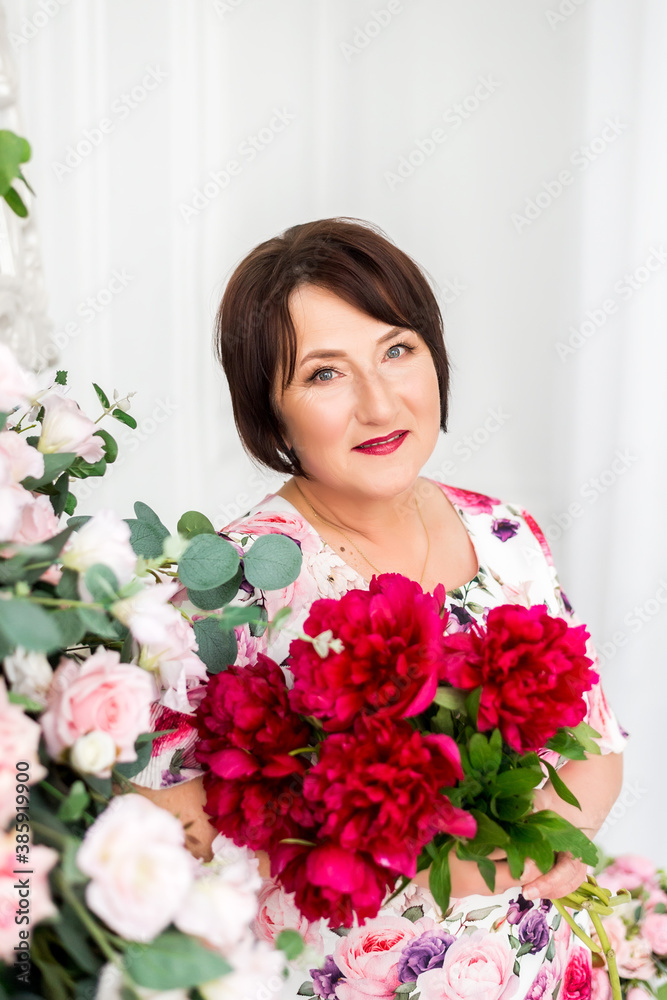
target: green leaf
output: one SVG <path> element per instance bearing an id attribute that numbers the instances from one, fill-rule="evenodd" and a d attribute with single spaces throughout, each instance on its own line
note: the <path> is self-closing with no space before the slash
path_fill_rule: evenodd
<path id="1" fill-rule="evenodd" d="M 68 469 L 73 462 L 77 457 L 76 453 L 62 452 L 64 453 L 47 453 L 43 455 L 44 461 L 44 474 L 40 477 L 25 477 L 21 482 L 25 489 L 32 491 L 46 484 L 51 483 L 65 470 Z"/>
<path id="2" fill-rule="evenodd" d="M 496 823 L 485 813 L 480 810 L 474 808 L 469 810 L 477 822 L 477 830 L 474 839 L 471 843 L 480 844 L 490 844 L 494 847 L 503 847 L 509 840 L 508 835 L 504 829 Z"/>
<path id="3" fill-rule="evenodd" d="M 291 929 L 285 929 L 278 934 L 275 940 L 276 947 L 284 952 L 287 959 L 291 961 L 300 955 L 305 947 L 305 943 L 301 935 L 298 931 Z"/>
<path id="4" fill-rule="evenodd" d="M 545 760 L 544 763 L 549 773 L 550 780 L 554 789 L 561 799 L 578 808 L 581 809 L 581 805 L 576 797 L 559 776 L 552 764 Z"/>
<path id="5" fill-rule="evenodd" d="M 480 685 L 471 692 L 465 699 L 466 710 L 471 719 L 474 726 L 476 727 L 479 708 L 483 687 Z"/>
<path id="6" fill-rule="evenodd" d="M 49 494 L 54 513 L 59 517 L 65 510 L 65 506 L 69 489 L 69 475 L 65 470 L 53 485 L 53 492 Z"/>
<path id="7" fill-rule="evenodd" d="M 238 653 L 238 646 L 234 631 L 222 631 L 217 620 L 213 618 L 207 618 L 194 622 L 194 631 L 198 646 L 198 655 L 204 663 L 209 673 L 217 673 L 223 671 L 230 665 L 234 664 Z"/>
<path id="8" fill-rule="evenodd" d="M 0 600 L 0 634 L 13 646 L 21 646 L 28 650 L 45 652 L 54 652 L 61 647 L 62 638 L 53 617 L 40 606 L 20 598 L 13 598 L 8 600 Z"/>
<path id="9" fill-rule="evenodd" d="M 67 608 L 53 611 L 51 613 L 54 620 L 62 637 L 62 644 L 64 650 L 78 644 L 85 634 L 85 627 L 80 617 L 76 608 Z"/>
<path id="10" fill-rule="evenodd" d="M 259 605 L 251 605 L 246 607 L 234 606 L 229 606 L 224 609 L 220 618 L 221 627 L 225 629 L 230 629 L 234 627 L 261 621 L 267 614 L 266 609 Z"/>
<path id="11" fill-rule="evenodd" d="M 574 737 L 563 729 L 561 729 L 551 738 L 546 742 L 545 746 L 570 759 L 581 760 L 586 760 L 586 755 L 584 749 L 579 740 Z"/>
<path id="12" fill-rule="evenodd" d="M 236 596 L 241 585 L 243 576 L 240 564 L 235 576 L 218 587 L 208 590 L 187 590 L 188 599 L 198 608 L 202 610 L 211 611 L 222 609 Z"/>
<path id="13" fill-rule="evenodd" d="M 583 721 L 572 729 L 572 733 L 584 747 L 587 752 L 597 754 L 601 753 L 600 745 L 596 741 L 601 738 L 601 734 Z"/>
<path id="14" fill-rule="evenodd" d="M 310 981 L 306 981 L 302 983 L 297 992 L 297 996 L 315 997 L 314 989 Z"/>
<path id="15" fill-rule="evenodd" d="M 295 541 L 286 535 L 275 533 L 258 537 L 244 555 L 243 562 L 244 575 L 250 584 L 263 590 L 277 590 L 286 587 L 298 578 L 302 562 L 301 550 Z"/>
<path id="16" fill-rule="evenodd" d="M 135 742 L 135 751 L 138 757 L 135 761 L 116 763 L 113 768 L 114 773 L 116 771 L 126 778 L 130 778 L 142 771 L 149 764 L 152 754 L 152 741 L 148 741 L 139 743 L 137 739 Z"/>
<path id="17" fill-rule="evenodd" d="M 552 933 L 549 937 L 549 942 L 545 956 L 545 960 L 548 962 L 552 961 L 555 955 L 555 939 Z"/>
<path id="18" fill-rule="evenodd" d="M 73 782 L 67 798 L 62 801 L 58 809 L 58 817 L 65 822 L 74 821 L 79 820 L 90 803 L 90 797 L 83 781 L 77 780 Z"/>
<path id="19" fill-rule="evenodd" d="M 131 978 L 139 985 L 155 990 L 186 989 L 220 977 L 232 971 L 232 967 L 222 956 L 188 936 L 168 929 L 149 944 L 132 943 L 124 953 L 124 964 Z"/>
<path id="20" fill-rule="evenodd" d="M 135 553 L 147 559 L 155 559 L 161 557 L 163 545 L 163 537 L 153 525 L 143 520 L 128 518 L 124 519 L 131 529 L 130 543 Z"/>
<path id="21" fill-rule="evenodd" d="M 414 922 L 424 916 L 423 905 L 415 905 L 407 908 L 402 914 L 403 918 L 407 919 Z"/>
<path id="22" fill-rule="evenodd" d="M 21 197 L 15 188 L 11 187 L 2 195 L 13 212 L 21 218 L 26 218 L 28 214 L 27 208 Z"/>
<path id="23" fill-rule="evenodd" d="M 116 460 L 118 453 L 118 446 L 115 438 L 104 429 L 100 429 L 95 432 L 95 436 L 99 436 L 103 439 L 104 455 L 107 464 L 112 464 Z"/>
<path id="24" fill-rule="evenodd" d="M 60 579 L 55 589 L 57 596 L 69 600 L 80 600 L 80 596 L 78 590 L 78 574 L 75 570 L 68 568 L 64 568 Z"/>
<path id="25" fill-rule="evenodd" d="M 95 563 L 86 570 L 84 577 L 84 582 L 90 593 L 94 602 L 108 604 L 118 599 L 118 580 L 111 568 L 101 563 Z"/>
<path id="26" fill-rule="evenodd" d="M 43 706 L 26 695 L 15 692 L 11 690 L 7 692 L 8 700 L 11 704 L 17 704 L 24 708 L 25 711 L 30 712 L 37 712 L 41 713 L 43 710 Z"/>
<path id="27" fill-rule="evenodd" d="M 119 640 L 118 627 L 120 624 L 109 618 L 105 612 L 94 608 L 86 607 L 79 607 L 77 611 L 85 627 L 86 632 L 102 639 Z"/>
<path id="28" fill-rule="evenodd" d="M 523 955 L 528 953 L 532 950 L 533 946 L 533 942 L 529 941 L 522 943 L 516 953 L 516 958 L 522 957 Z"/>
<path id="29" fill-rule="evenodd" d="M 493 794 L 501 798 L 530 792 L 543 778 L 542 771 L 538 768 L 533 771 L 528 769 L 512 770 L 505 771 L 497 776 L 493 784 Z"/>
<path id="30" fill-rule="evenodd" d="M 76 497 L 72 492 L 68 492 L 66 499 L 64 510 L 66 513 L 71 515 L 76 508 L 78 501 Z"/>
<path id="31" fill-rule="evenodd" d="M 470 761 L 473 768 L 483 774 L 490 774 L 495 772 L 500 765 L 502 755 L 489 745 L 489 741 L 484 734 L 477 732 L 471 736 L 468 748 Z"/>
<path id="32" fill-rule="evenodd" d="M 209 519 L 202 513 L 193 510 L 185 512 L 178 521 L 177 528 L 177 532 L 185 538 L 190 538 L 200 534 L 216 534 L 215 528 Z"/>
<path id="33" fill-rule="evenodd" d="M 431 731 L 441 734 L 449 735 L 453 737 L 454 733 L 454 725 L 451 711 L 441 706 L 435 715 L 431 718 L 430 723 Z"/>
<path id="34" fill-rule="evenodd" d="M 483 919 L 496 909 L 500 907 L 500 904 L 495 904 L 485 908 L 470 910 L 465 916 L 465 921 L 475 921 Z"/>
<path id="35" fill-rule="evenodd" d="M 137 422 L 129 413 L 127 413 L 118 407 L 111 412 L 111 416 L 130 427 L 136 430 Z"/>
<path id="36" fill-rule="evenodd" d="M 433 701 L 437 705 L 453 711 L 463 711 L 465 707 L 465 696 L 464 692 L 454 688 L 442 686 L 437 688 Z"/>
<path id="37" fill-rule="evenodd" d="M 57 370 L 54 380 L 54 383 L 60 385 L 67 385 L 67 371 L 63 370 Z"/>
<path id="38" fill-rule="evenodd" d="M 28 161 L 31 156 L 31 147 L 26 139 L 9 130 L 0 130 L 0 195 L 5 195 L 10 188 L 14 179 L 20 176 L 20 165 Z"/>
<path id="39" fill-rule="evenodd" d="M 149 524 L 164 538 L 168 537 L 170 533 L 168 528 L 162 522 L 159 517 L 150 506 L 140 501 L 134 502 L 134 511 L 137 518 Z"/>
<path id="40" fill-rule="evenodd" d="M 443 913 L 448 908 L 451 891 L 451 875 L 449 861 L 449 851 L 453 842 L 452 838 L 448 838 L 439 849 L 436 857 L 429 868 L 429 886 L 431 893 Z"/>
<path id="41" fill-rule="evenodd" d="M 97 958 L 90 947 L 75 911 L 68 903 L 63 903 L 59 910 L 57 922 L 53 924 L 53 928 L 65 950 L 74 961 L 76 967 L 91 975 L 96 975 L 100 970 L 102 963 L 101 959 Z"/>
<path id="42" fill-rule="evenodd" d="M 219 586 L 229 580 L 236 574 L 239 564 L 239 555 L 233 545 L 216 534 L 203 533 L 193 537 L 179 563 L 178 568 L 179 577 L 186 588 L 199 591 L 212 589 Z"/>
<path id="43" fill-rule="evenodd" d="M 7 420 L 9 416 L 9 413 L 5 411 L 0 411 L 0 431 L 4 430 L 6 426 Z"/>
<path id="44" fill-rule="evenodd" d="M 89 877 L 80 871 L 77 865 L 76 860 L 77 854 L 82 842 L 78 837 L 68 835 L 65 839 L 64 848 L 62 854 L 62 872 L 65 879 L 70 885 L 81 885 L 86 883 Z"/>
<path id="45" fill-rule="evenodd" d="M 597 848 L 582 831 L 551 810 L 541 810 L 526 817 L 525 824 L 537 827 L 555 851 L 569 851 L 576 857 L 580 858 L 585 864 L 594 866 L 599 858 Z"/>
<path id="46" fill-rule="evenodd" d="M 100 401 L 103 407 L 107 409 L 110 408 L 110 405 L 108 397 L 100 387 L 100 386 L 93 382 L 93 386 Z"/>
<path id="47" fill-rule="evenodd" d="M 92 515 L 77 515 L 79 516 L 68 517 L 68 526 L 72 527 L 75 530 L 79 530 L 83 524 L 87 523 L 91 519 Z"/>
<path id="48" fill-rule="evenodd" d="M 517 820 L 529 813 L 532 807 L 532 797 L 514 795 L 513 797 L 493 798 L 491 804 L 491 808 L 494 813 L 500 820 L 511 821 Z"/>
<path id="49" fill-rule="evenodd" d="M 105 475 L 107 464 L 104 457 L 95 462 L 88 462 L 79 456 L 72 464 L 69 469 L 70 475 L 76 478 L 80 479 L 92 477 L 101 477 Z"/>

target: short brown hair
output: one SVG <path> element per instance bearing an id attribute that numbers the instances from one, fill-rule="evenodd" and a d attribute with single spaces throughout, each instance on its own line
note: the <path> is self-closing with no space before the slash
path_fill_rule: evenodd
<path id="1" fill-rule="evenodd" d="M 449 363 L 445 348 L 442 317 L 433 291 L 421 268 L 377 227 L 360 219 L 329 218 L 296 225 L 257 246 L 236 267 L 224 292 L 215 320 L 215 351 L 228 379 L 237 431 L 247 453 L 272 470 L 309 479 L 294 451 L 288 448 L 283 437 L 284 429 L 273 400 L 274 381 L 282 365 L 284 391 L 293 379 L 296 361 L 297 341 L 288 302 L 291 292 L 301 285 L 313 285 L 327 289 L 366 314 L 389 325 L 410 328 L 421 335 L 429 347 L 437 374 L 441 405 L 441 429 L 447 431 L 449 392 Z"/>

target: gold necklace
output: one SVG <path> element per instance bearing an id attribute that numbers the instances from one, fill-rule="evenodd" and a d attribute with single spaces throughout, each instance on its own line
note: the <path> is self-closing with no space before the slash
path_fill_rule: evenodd
<path id="1" fill-rule="evenodd" d="M 356 544 L 339 526 L 321 516 L 315 509 L 303 492 L 294 479 L 294 484 L 308 505 L 316 516 L 321 520 L 334 527 L 350 542 L 377 573 L 384 572 L 375 566 Z M 427 551 L 425 561 L 419 581 L 420 585 L 422 584 L 430 549 L 430 539 L 429 534 L 422 516 L 420 506 L 416 498 L 416 508 L 425 531 L 427 540 Z"/>

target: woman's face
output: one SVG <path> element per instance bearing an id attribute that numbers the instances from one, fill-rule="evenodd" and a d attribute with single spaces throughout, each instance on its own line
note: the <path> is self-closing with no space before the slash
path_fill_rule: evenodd
<path id="1" fill-rule="evenodd" d="M 392 496 L 410 487 L 435 448 L 440 428 L 441 411 L 437 374 L 428 346 L 419 334 L 409 329 L 393 330 L 388 324 L 370 317 L 331 292 L 312 285 L 303 285 L 293 291 L 289 303 L 297 339 L 295 378 L 281 397 L 278 371 L 276 405 L 284 423 L 286 443 L 296 451 L 304 469 L 325 487 L 379 497 Z M 354 449 L 369 439 L 392 435 L 407 430 L 399 447 L 387 454 L 375 454 Z M 311 357 L 312 352 L 331 353 L 328 357 Z"/>

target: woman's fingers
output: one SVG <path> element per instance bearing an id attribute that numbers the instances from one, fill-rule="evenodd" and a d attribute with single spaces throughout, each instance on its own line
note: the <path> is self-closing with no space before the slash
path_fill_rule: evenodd
<path id="1" fill-rule="evenodd" d="M 529 874 L 527 882 L 522 876 L 522 893 L 526 899 L 544 898 L 553 899 L 567 895 L 578 887 L 586 878 L 587 867 L 579 860 L 574 858 L 567 852 L 557 852 L 556 861 L 552 869 L 545 874 L 538 873 L 536 877 L 531 878 Z"/>

